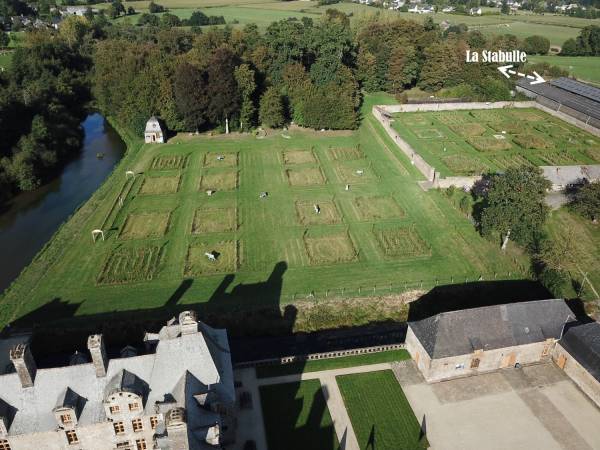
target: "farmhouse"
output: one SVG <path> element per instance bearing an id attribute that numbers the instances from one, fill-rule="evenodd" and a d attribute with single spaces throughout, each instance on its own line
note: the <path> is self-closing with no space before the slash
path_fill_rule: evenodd
<path id="1" fill-rule="evenodd" d="M 570 327 L 566 327 L 564 335 L 561 340 L 557 343 L 553 353 L 553 359 L 560 368 L 600 407 L 600 324 L 595 322 Z"/>
<path id="2" fill-rule="evenodd" d="M 406 339 L 406 347 L 428 383 L 490 371 L 502 368 L 514 367 L 517 363 L 522 364 L 534 363 L 550 359 L 555 342 L 560 338 L 565 324 L 576 321 L 574 315 L 562 298 L 498 305 L 442 313 L 421 320 L 409 322 Z"/>
<path id="3" fill-rule="evenodd" d="M 147 121 L 145 129 L 145 143 L 164 143 L 165 141 L 164 136 L 164 132 L 159 121 L 157 117 L 153 116 Z"/>
<path id="4" fill-rule="evenodd" d="M 117 359 L 108 359 L 102 335 L 93 335 L 87 340 L 91 361 L 82 353 L 75 354 L 69 366 L 38 369 L 28 343 L 18 343 L 9 352 L 14 370 L 7 373 L 0 369 L 0 448 L 14 450 L 82 448 L 87 450 L 138 449 L 200 449 L 226 444 L 234 431 L 232 412 L 235 400 L 232 369 L 226 331 L 213 329 L 196 320 L 195 313 L 187 311 L 172 319 L 157 333 L 146 333 L 145 341 L 151 352 L 138 356 L 134 347 L 126 347 Z"/>
<path id="5" fill-rule="evenodd" d="M 532 98 L 542 105 L 553 110 L 561 112 L 578 119 L 588 125 L 596 128 L 600 128 L 600 89 L 590 85 L 571 79 L 562 77 L 547 83 L 536 84 L 534 85 L 530 84 L 526 78 L 519 79 L 516 84 L 517 90 Z"/>
<path id="6" fill-rule="evenodd" d="M 573 165 L 569 166 L 541 166 L 544 177 L 552 183 L 552 191 L 561 191 L 571 187 L 580 185 L 586 182 L 594 182 L 600 180 L 600 165 Z"/>

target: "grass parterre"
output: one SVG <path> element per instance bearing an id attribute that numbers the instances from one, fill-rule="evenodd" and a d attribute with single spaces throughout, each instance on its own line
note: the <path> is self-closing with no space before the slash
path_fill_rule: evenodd
<path id="1" fill-rule="evenodd" d="M 600 139 L 559 119 L 535 109 L 495 109 L 493 110 L 468 110 L 433 112 L 405 113 L 394 114 L 393 126 L 408 143 L 430 164 L 444 176 L 467 175 L 476 175 L 488 172 L 504 171 L 508 168 L 523 165 L 543 166 L 550 165 L 600 164 L 600 154 L 594 150 L 600 148 Z"/>

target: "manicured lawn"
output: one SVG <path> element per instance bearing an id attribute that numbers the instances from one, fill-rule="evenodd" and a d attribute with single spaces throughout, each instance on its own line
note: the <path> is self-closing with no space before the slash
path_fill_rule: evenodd
<path id="1" fill-rule="evenodd" d="M 10 66 L 12 60 L 13 54 L 13 52 L 7 52 L 0 54 L 0 69 L 8 70 Z"/>
<path id="2" fill-rule="evenodd" d="M 558 66 L 569 71 L 570 74 L 580 80 L 584 81 L 588 81 L 600 84 L 600 58 L 591 56 L 575 57 L 553 56 L 528 56 L 528 60 L 534 63 L 540 62 L 544 62 L 549 64 Z"/>
<path id="3" fill-rule="evenodd" d="M 391 350 L 389 351 L 371 353 L 360 355 L 325 359 L 279 365 L 256 367 L 256 373 L 258 378 L 274 377 L 299 373 L 303 373 L 344 368 L 404 360 L 410 359 L 410 356 L 406 350 Z"/>
<path id="4" fill-rule="evenodd" d="M 522 165 L 553 165 L 598 164 L 600 160 L 600 139 L 590 134 L 538 110 L 532 109 L 495 109 L 493 110 L 456 111 L 395 114 L 392 125 L 408 143 L 444 176 L 461 175 L 475 175 L 487 172 L 503 171 L 507 168 Z"/>
<path id="5" fill-rule="evenodd" d="M 361 450 L 373 449 L 382 450 L 412 450 L 428 448 L 426 438 L 422 436 L 420 424 L 413 412 L 403 392 L 392 371 L 388 370 L 358 374 L 346 375 L 335 377 L 343 398 L 355 433 Z"/>
<path id="6" fill-rule="evenodd" d="M 292 383 L 264 386 L 260 387 L 260 396 L 268 448 L 270 450 L 338 450 L 338 442 L 333 425 L 320 384 L 319 380 L 311 380 L 298 383 Z"/>
<path id="7" fill-rule="evenodd" d="M 181 134 L 165 144 L 143 145 L 139 137 L 131 137 L 129 153 L 90 202 L 81 208 L 0 299 L 0 325 L 27 315 L 23 323 L 64 319 L 106 322 L 105 313 L 143 312 L 143 318 L 162 317 L 171 308 L 194 308 L 202 312 L 219 311 L 219 317 L 233 327 L 246 310 L 258 308 L 276 311 L 287 304 L 302 302 L 313 291 L 326 300 L 324 295 L 379 295 L 418 287 L 477 279 L 527 277 L 527 261 L 510 250 L 504 255 L 496 245 L 480 237 L 469 221 L 453 208 L 439 191 L 424 192 L 416 183 L 421 176 L 387 137 L 376 120 L 368 113 L 373 102 L 390 100 L 382 95 L 366 98 L 364 120 L 359 130 L 328 133 L 291 129 L 286 140 L 276 131 L 261 140 L 249 135 L 207 137 Z M 93 243 L 89 233 L 102 226 L 107 240 Z M 126 182 L 124 174 L 129 169 L 138 175 Z M 216 262 L 205 255 L 215 251 Z M 269 192 L 266 198 L 259 198 L 260 192 Z M 321 214 L 313 208 L 321 203 Z M 216 159 L 221 154 L 232 158 Z"/>

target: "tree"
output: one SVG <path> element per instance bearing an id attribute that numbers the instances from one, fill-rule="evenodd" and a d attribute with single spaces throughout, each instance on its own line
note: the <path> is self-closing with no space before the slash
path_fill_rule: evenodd
<path id="1" fill-rule="evenodd" d="M 164 6 L 154 3 L 156 2 L 151 1 L 148 6 L 148 8 L 149 12 L 153 14 L 156 13 L 161 13 L 165 11 L 165 10 Z"/>
<path id="2" fill-rule="evenodd" d="M 254 95 L 256 88 L 255 73 L 248 64 L 242 64 L 235 69 L 235 78 L 242 98 L 242 102 L 240 110 L 240 128 L 247 130 L 254 125 L 256 110 L 254 102 Z"/>
<path id="3" fill-rule="evenodd" d="M 208 107 L 209 99 L 207 93 L 207 84 L 206 74 L 196 67 L 186 62 L 184 62 L 176 68 L 174 75 L 174 92 L 177 109 L 185 125 L 188 130 L 196 130 L 202 127 L 208 121 L 206 111 Z"/>
<path id="4" fill-rule="evenodd" d="M 570 200 L 569 205 L 571 209 L 587 219 L 596 220 L 600 217 L 600 181 L 596 181 L 591 183 L 586 183 L 570 192 Z"/>
<path id="5" fill-rule="evenodd" d="M 2 30 L 0 30 L 0 47 L 6 47 L 8 46 L 10 42 L 10 38 L 9 34 Z"/>
<path id="6" fill-rule="evenodd" d="M 191 15 L 187 22 L 189 26 L 201 26 L 208 25 L 209 21 L 208 16 L 206 16 L 203 12 L 199 11 L 194 11 Z"/>
<path id="7" fill-rule="evenodd" d="M 530 54 L 534 54 L 543 55 L 547 54 L 550 48 L 550 40 L 542 36 L 534 35 L 526 38 L 525 37 L 523 49 L 526 53 Z"/>
<path id="8" fill-rule="evenodd" d="M 134 10 L 133 6 L 129 6 L 127 9 L 127 15 L 135 15 L 136 13 L 135 8 Z"/>
<path id="9" fill-rule="evenodd" d="M 392 93 L 396 94 L 413 85 L 416 80 L 419 73 L 419 64 L 416 49 L 412 46 L 405 43 L 402 43 L 394 48 L 390 57 L 388 76 Z"/>
<path id="10" fill-rule="evenodd" d="M 92 30 L 91 23 L 85 17 L 72 15 L 63 20 L 59 29 L 60 36 L 66 41 L 68 45 L 72 47 L 80 43 L 85 35 Z"/>
<path id="11" fill-rule="evenodd" d="M 564 42 L 560 52 L 560 55 L 569 56 L 573 56 L 577 55 L 577 45 L 575 39 L 571 38 L 569 39 L 568 39 Z"/>
<path id="12" fill-rule="evenodd" d="M 146 13 L 142 13 L 138 21 L 137 25 L 142 26 L 148 25 L 149 26 L 158 26 L 160 25 L 160 21 L 159 17 L 153 14 Z"/>
<path id="13" fill-rule="evenodd" d="M 548 208 L 544 201 L 546 192 L 551 183 L 543 177 L 540 169 L 532 167 L 521 167 L 517 168 L 510 168 L 503 174 L 492 177 L 484 202 L 481 218 L 481 230 L 483 235 L 491 235 L 495 232 L 502 236 L 504 249 L 509 238 L 524 246 L 532 244 L 544 223 L 548 213 Z"/>
<path id="14" fill-rule="evenodd" d="M 240 95 L 237 82 L 235 78 L 235 68 L 237 64 L 237 58 L 227 46 L 221 46 L 215 50 L 208 63 L 207 73 L 208 85 L 208 95 L 210 99 L 207 112 L 210 121 L 215 124 L 223 123 L 227 119 L 231 120 L 232 116 L 239 111 L 240 99 Z"/>
<path id="15" fill-rule="evenodd" d="M 500 10 L 501 14 L 508 15 L 510 14 L 510 8 L 506 0 L 503 0 L 501 5 L 501 9 Z"/>
<path id="16" fill-rule="evenodd" d="M 181 25 L 181 21 L 178 16 L 175 15 L 170 13 L 166 13 L 161 16 L 160 23 L 161 27 L 166 28 L 170 28 L 177 27 Z"/>
<path id="17" fill-rule="evenodd" d="M 281 127 L 285 122 L 282 98 L 277 89 L 273 87 L 269 87 L 261 98 L 260 103 L 259 119 L 262 124 L 268 127 L 275 128 Z"/>

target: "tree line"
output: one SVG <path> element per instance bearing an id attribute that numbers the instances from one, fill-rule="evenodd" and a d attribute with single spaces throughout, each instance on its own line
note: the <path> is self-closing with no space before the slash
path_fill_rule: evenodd
<path id="1" fill-rule="evenodd" d="M 565 41 L 561 49 L 560 55 L 569 56 L 600 56 L 600 26 L 595 25 L 591 25 L 582 29 L 576 39 L 569 39 Z"/>

